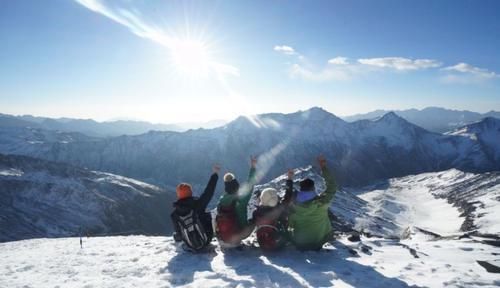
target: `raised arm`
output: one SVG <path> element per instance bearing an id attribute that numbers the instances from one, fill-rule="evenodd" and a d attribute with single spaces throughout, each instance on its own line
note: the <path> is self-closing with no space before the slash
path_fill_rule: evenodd
<path id="1" fill-rule="evenodd" d="M 248 179 L 248 183 L 252 186 L 256 184 L 256 170 L 257 158 L 253 156 L 251 158 L 251 167 L 249 173 Z"/>
<path id="2" fill-rule="evenodd" d="M 212 198 L 214 194 L 216 186 L 218 179 L 218 174 L 220 170 L 220 166 L 216 164 L 216 165 L 213 166 L 213 173 L 210 178 L 204 191 L 200 197 L 199 199 L 200 207 L 201 210 L 205 210 Z"/>
<path id="3" fill-rule="evenodd" d="M 328 204 L 332 201 L 335 194 L 337 190 L 337 185 L 334 177 L 330 172 L 327 166 L 327 164 L 326 160 L 323 156 L 319 155 L 318 160 L 319 164 L 322 171 L 322 175 L 325 180 L 326 184 L 326 190 L 322 193 L 320 198 L 318 199 L 324 204 Z"/>
<path id="4" fill-rule="evenodd" d="M 293 181 L 294 171 L 291 169 L 289 169 L 287 173 L 286 188 L 286 190 L 285 195 L 283 200 L 283 204 L 287 205 L 291 203 L 293 196 Z"/>
<path id="5" fill-rule="evenodd" d="M 251 165 L 249 173 L 248 180 L 245 186 L 246 189 L 242 192 L 240 196 L 242 201 L 240 202 L 246 205 L 247 205 L 252 196 L 252 192 L 255 184 L 256 184 L 256 170 L 257 158 L 253 156 L 251 158 Z"/>

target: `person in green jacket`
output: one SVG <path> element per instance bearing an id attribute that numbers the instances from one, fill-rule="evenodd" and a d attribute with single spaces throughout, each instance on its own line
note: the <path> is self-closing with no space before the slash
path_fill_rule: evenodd
<path id="1" fill-rule="evenodd" d="M 337 189 L 336 183 L 334 178 L 328 171 L 326 160 L 323 156 L 319 156 L 318 160 L 324 178 L 326 182 L 326 190 L 319 195 L 316 195 L 314 181 L 308 178 L 300 182 L 300 189 L 295 196 L 290 205 L 288 224 L 289 235 L 292 242 L 299 250 L 320 250 L 324 244 L 331 239 L 332 233 L 331 223 L 328 214 L 328 210 Z"/>
<path id="2" fill-rule="evenodd" d="M 250 200 L 252 196 L 253 188 L 256 182 L 256 169 L 257 159 L 251 156 L 251 166 L 247 183 L 240 185 L 233 173 L 225 173 L 224 180 L 225 189 L 224 193 L 221 197 L 217 206 L 217 215 L 215 219 L 215 229 L 217 238 L 223 247 L 235 247 L 240 245 L 242 240 L 248 237 L 252 232 L 255 225 L 248 221 L 247 208 Z"/>

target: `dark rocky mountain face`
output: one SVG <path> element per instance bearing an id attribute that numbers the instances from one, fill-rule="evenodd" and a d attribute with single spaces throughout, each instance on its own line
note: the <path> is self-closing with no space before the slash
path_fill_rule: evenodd
<path id="1" fill-rule="evenodd" d="M 39 237 L 52 237 L 75 236 L 88 233 L 92 235 L 108 235 L 118 233 L 137 233 L 155 235 L 166 235 L 172 232 L 169 216 L 174 199 L 172 194 L 155 186 L 131 179 L 107 173 L 97 172 L 68 165 L 29 157 L 0 154 L 0 242 Z"/>

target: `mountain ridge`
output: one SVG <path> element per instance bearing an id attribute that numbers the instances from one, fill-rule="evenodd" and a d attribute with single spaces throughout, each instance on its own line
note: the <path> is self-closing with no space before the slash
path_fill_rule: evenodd
<path id="1" fill-rule="evenodd" d="M 500 159 L 491 156 L 487 149 L 495 151 L 498 140 L 483 143 L 462 133 L 444 135 L 427 131 L 392 112 L 377 120 L 364 120 L 352 123 L 347 122 L 320 108 L 312 109 L 287 114 L 277 113 L 267 114 L 251 117 L 240 117 L 224 126 L 212 129 L 201 129 L 182 132 L 152 132 L 140 135 L 81 141 L 49 141 L 37 138 L 37 134 L 29 134 L 31 138 L 21 137 L 7 133 L 0 133 L 0 139 L 7 138 L 10 142 L 0 141 L 0 152 L 28 155 L 118 174 L 166 187 L 171 187 L 182 181 L 203 185 L 205 174 L 215 162 L 221 163 L 227 169 L 241 176 L 247 173 L 247 160 L 250 155 L 261 155 L 262 169 L 266 181 L 287 167 L 300 167 L 306 165 L 317 155 L 322 153 L 330 159 L 341 183 L 347 185 L 363 185 L 375 180 L 421 173 L 457 168 L 473 172 L 488 171 L 500 168 Z M 479 134 L 488 132 L 495 136 L 500 132 L 485 130 Z"/>
<path id="2" fill-rule="evenodd" d="M 491 117 L 500 118 L 500 112 L 491 110 L 491 111 L 485 113 L 481 113 L 464 110 L 456 110 L 439 107 L 434 107 L 430 106 L 419 110 L 418 109 L 394 110 L 384 110 L 380 109 L 365 113 L 342 117 L 345 121 L 352 122 L 364 119 L 374 119 L 392 111 L 411 122 L 428 130 L 439 133 L 448 132 L 464 125 L 470 124 L 481 120 L 486 117 Z"/>

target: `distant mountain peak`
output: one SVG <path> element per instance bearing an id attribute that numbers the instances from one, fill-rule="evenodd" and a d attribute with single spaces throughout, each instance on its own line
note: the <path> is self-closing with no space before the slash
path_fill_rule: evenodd
<path id="1" fill-rule="evenodd" d="M 345 122 L 344 120 L 338 117 L 332 113 L 320 107 L 315 106 L 306 110 L 301 112 L 301 115 L 306 118 L 312 120 L 333 119 L 336 121 Z"/>
<path id="2" fill-rule="evenodd" d="M 323 113 L 332 114 L 321 107 L 317 106 L 313 106 L 315 107 L 312 107 L 304 111 L 304 112 L 317 113 Z"/>
<path id="3" fill-rule="evenodd" d="M 405 119 L 399 116 L 399 115 L 392 111 L 390 111 L 377 119 L 374 121 L 392 122 L 398 122 L 409 123 Z"/>

